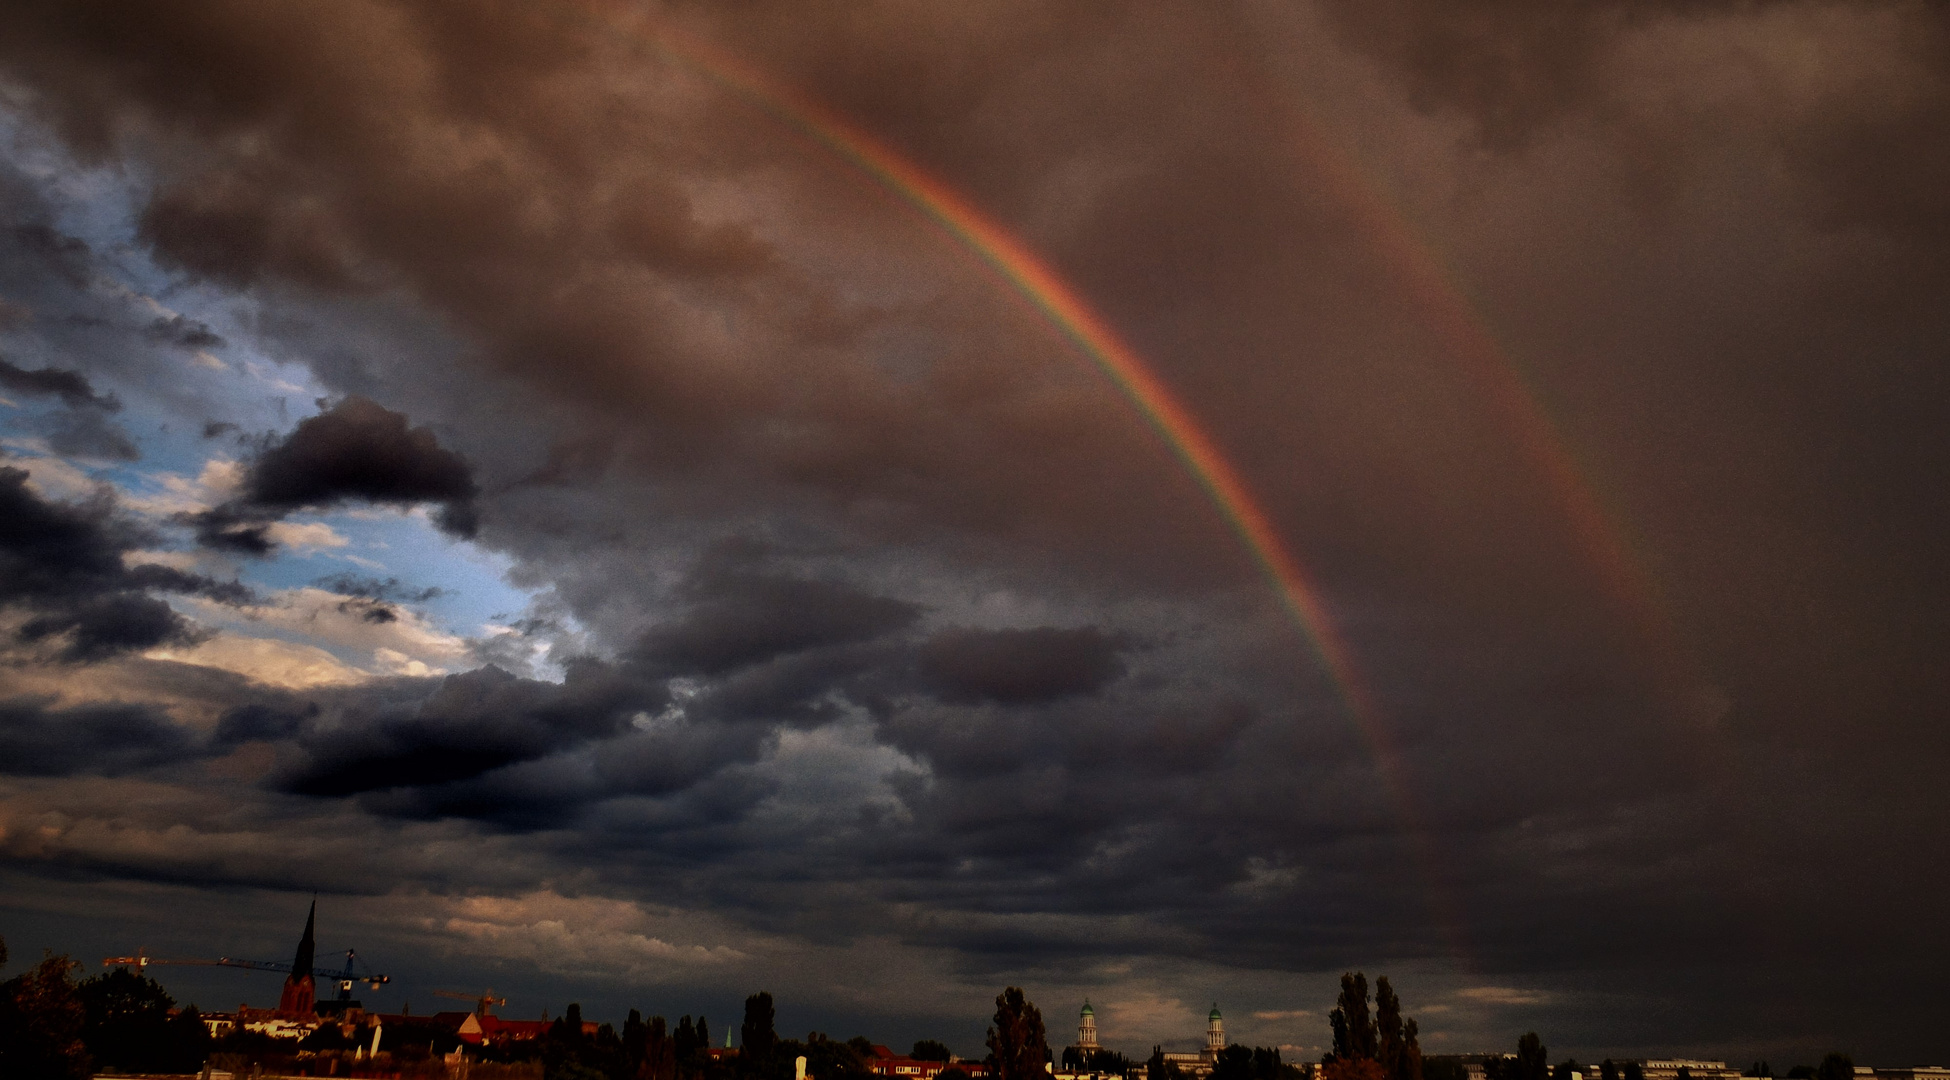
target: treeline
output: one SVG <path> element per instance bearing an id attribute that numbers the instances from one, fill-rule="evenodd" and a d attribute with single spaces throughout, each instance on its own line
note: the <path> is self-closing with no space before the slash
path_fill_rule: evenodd
<path id="1" fill-rule="evenodd" d="M 175 1001 L 154 981 L 121 968 L 77 982 L 72 977 L 77 965 L 65 956 L 48 955 L 40 964 L 0 984 L 0 1076 L 10 1080 L 85 1080 L 98 1071 L 142 1073 L 186 1073 L 200 1070 L 214 1045 L 195 1006 L 177 1010 Z M 8 960 L 4 942 L 0 939 L 0 966 Z"/>
<path id="2" fill-rule="evenodd" d="M 808 1074 L 821 1080 L 865 1080 L 872 1076 L 867 1064 L 874 1056 L 874 1043 L 859 1034 L 843 1041 L 814 1030 L 801 1039 L 783 1038 L 777 1033 L 774 999 L 769 992 L 761 991 L 746 998 L 736 1053 L 714 1053 L 708 1018 L 684 1016 L 672 1027 L 661 1015 L 645 1019 L 633 1008 L 620 1032 L 608 1023 L 586 1033 L 579 1004 L 571 1004 L 541 1039 L 483 1049 L 485 1059 L 510 1062 L 541 1061 L 546 1080 L 792 1080 L 798 1057 L 806 1057 Z M 931 1039 L 914 1043 L 913 1057 L 947 1062 L 952 1056 L 946 1046 Z M 970 1080 L 964 1071 L 951 1067 L 940 1073 L 941 1080 Z"/>
<path id="3" fill-rule="evenodd" d="M 1385 975 L 1377 979 L 1371 1010 L 1368 983 L 1363 972 L 1344 972 L 1336 1006 L 1330 1015 L 1333 1048 L 1322 1059 L 1322 1080 L 1424 1080 L 1423 1056 L 1419 1046 L 1417 1021 L 1402 1015 L 1400 1001 Z"/>

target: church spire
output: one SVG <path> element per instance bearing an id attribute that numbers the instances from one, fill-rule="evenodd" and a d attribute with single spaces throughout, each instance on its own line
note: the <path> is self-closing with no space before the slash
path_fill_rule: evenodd
<path id="1" fill-rule="evenodd" d="M 308 915 L 304 930 L 297 947 L 292 966 L 292 974 L 309 976 L 315 964 L 315 929 L 316 897 L 314 897 Z"/>
<path id="2" fill-rule="evenodd" d="M 313 972 L 315 961 L 315 929 L 316 897 L 313 898 L 304 931 L 299 941 L 292 965 L 292 970 L 285 981 L 278 1008 L 278 1012 L 308 1015 L 315 1011 L 315 983 Z"/>

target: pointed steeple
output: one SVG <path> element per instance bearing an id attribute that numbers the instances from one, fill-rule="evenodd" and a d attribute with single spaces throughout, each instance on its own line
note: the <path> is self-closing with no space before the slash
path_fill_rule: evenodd
<path id="1" fill-rule="evenodd" d="M 286 1014 L 309 1015 L 315 1012 L 315 981 L 312 973 L 315 960 L 315 929 L 316 897 L 314 897 L 303 933 L 294 956 L 291 974 L 287 976 L 281 994 L 278 1011 Z"/>
<path id="2" fill-rule="evenodd" d="M 292 966 L 293 976 L 309 976 L 315 964 L 315 932 L 316 896 L 312 902 L 303 933 L 297 947 Z"/>

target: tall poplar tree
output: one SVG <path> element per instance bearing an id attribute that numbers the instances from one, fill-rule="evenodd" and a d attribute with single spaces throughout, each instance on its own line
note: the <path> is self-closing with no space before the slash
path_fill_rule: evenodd
<path id="1" fill-rule="evenodd" d="M 1334 1035 L 1334 1054 L 1337 1059 L 1363 1059 L 1372 1060 L 1376 1058 L 1376 1027 L 1370 1014 L 1368 985 L 1364 972 L 1346 972 L 1341 978 L 1341 988 L 1336 1007 L 1330 1017 Z"/>
<path id="2" fill-rule="evenodd" d="M 1549 1080 L 1548 1052 L 1536 1032 L 1528 1032 L 1518 1040 L 1517 1055 L 1510 1080 Z"/>
<path id="3" fill-rule="evenodd" d="M 772 995 L 766 990 L 748 996 L 745 1002 L 744 1020 L 740 1029 L 742 1071 L 752 1075 L 765 1075 L 769 1066 L 778 1040 L 775 1029 L 775 1013 Z"/>
<path id="4" fill-rule="evenodd" d="M 1042 1080 L 1049 1055 L 1044 1025 L 1040 1012 L 1018 987 L 1008 987 L 996 998 L 997 1009 L 986 1041 L 998 1080 Z"/>

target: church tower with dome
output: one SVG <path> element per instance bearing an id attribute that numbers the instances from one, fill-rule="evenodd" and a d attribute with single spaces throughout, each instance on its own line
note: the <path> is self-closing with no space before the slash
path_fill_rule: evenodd
<path id="1" fill-rule="evenodd" d="M 1203 1056 L 1209 1061 L 1216 1063 L 1226 1044 L 1221 1013 L 1215 1002 L 1208 1018 L 1208 1027 L 1206 1037 L 1206 1045 Z"/>
<path id="2" fill-rule="evenodd" d="M 1086 999 L 1081 1009 L 1078 1033 L 1077 1048 L 1086 1053 L 1093 1052 L 1100 1049 L 1094 1011 Z"/>

